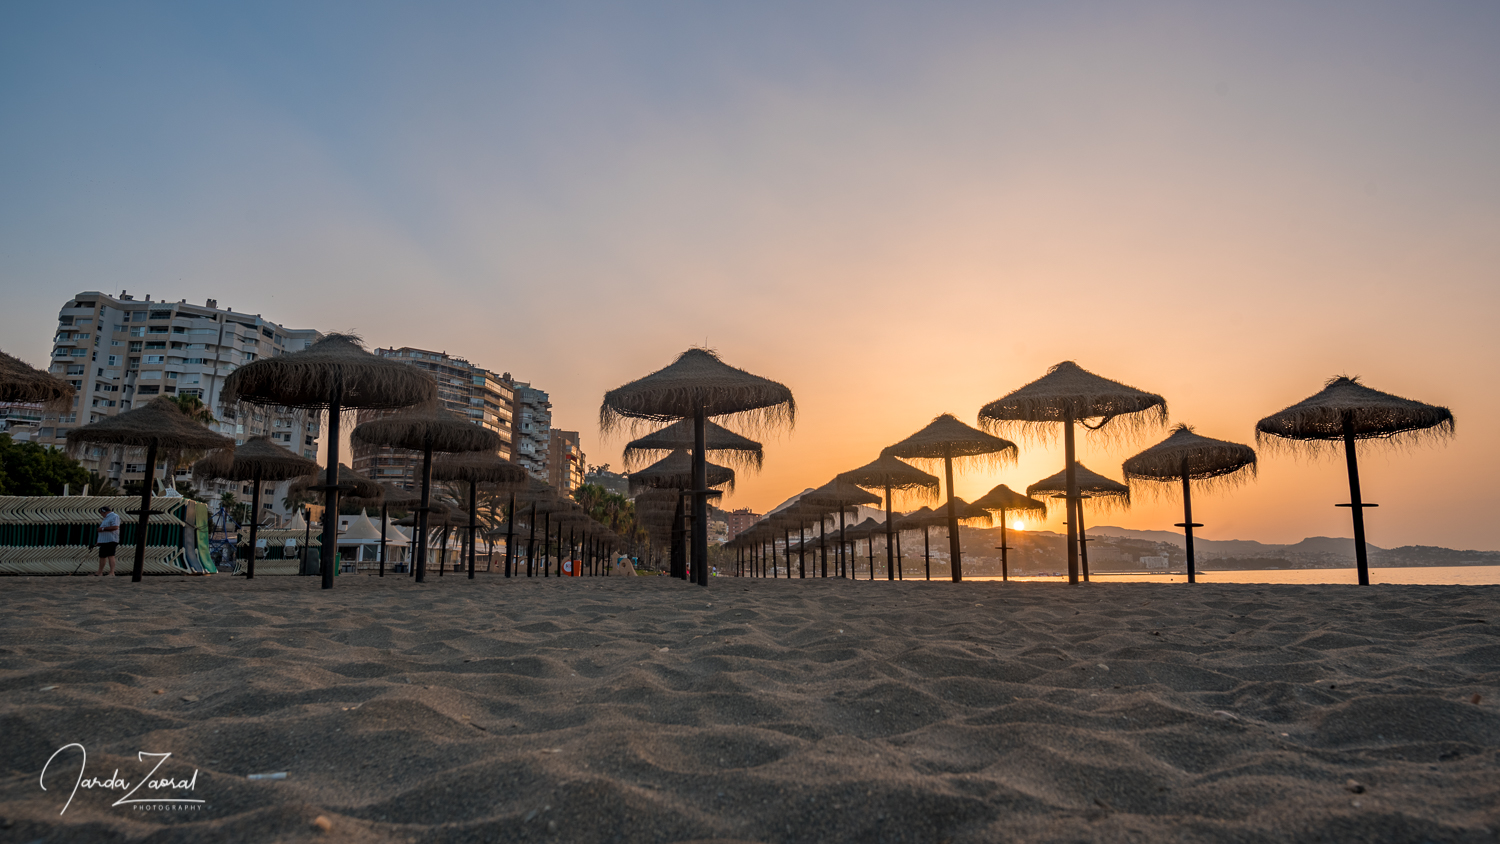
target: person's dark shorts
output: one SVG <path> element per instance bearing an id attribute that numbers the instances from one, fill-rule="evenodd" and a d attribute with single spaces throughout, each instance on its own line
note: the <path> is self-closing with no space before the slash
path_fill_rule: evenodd
<path id="1" fill-rule="evenodd" d="M 115 556 L 118 542 L 100 542 L 98 545 L 98 555 L 101 559 Z"/>

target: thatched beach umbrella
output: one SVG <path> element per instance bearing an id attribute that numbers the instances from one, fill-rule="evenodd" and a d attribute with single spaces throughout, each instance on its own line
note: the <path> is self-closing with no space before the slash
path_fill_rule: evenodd
<path id="1" fill-rule="evenodd" d="M 1349 506 L 1352 512 L 1359 585 L 1368 585 L 1368 566 L 1362 509 L 1376 505 L 1363 503 L 1359 482 L 1356 443 L 1360 440 L 1385 440 L 1403 444 L 1414 444 L 1454 436 L 1455 420 L 1450 409 L 1399 397 L 1367 387 L 1356 377 L 1341 376 L 1330 380 L 1322 391 L 1258 422 L 1256 426 L 1257 445 L 1264 447 L 1280 446 L 1314 453 L 1343 444 L 1349 478 L 1351 499 Z"/>
<path id="2" fill-rule="evenodd" d="M 727 467 L 705 462 L 702 467 L 703 476 L 699 479 L 693 458 L 687 451 L 677 450 L 648 467 L 628 475 L 629 487 L 633 492 L 650 489 L 679 491 L 678 512 L 672 530 L 672 576 L 681 579 L 689 577 L 689 554 L 686 544 L 690 535 L 695 546 L 700 535 L 706 536 L 706 530 L 695 528 L 689 531 L 686 524 L 690 518 L 695 525 L 703 525 L 680 499 L 697 487 L 709 493 L 721 493 L 711 488 L 723 486 L 734 489 L 735 472 Z M 694 581 L 700 580 L 702 575 L 697 569 L 692 569 Z M 701 498 L 707 504 L 707 496 L 694 496 L 694 500 Z"/>
<path id="3" fill-rule="evenodd" d="M 702 529 L 708 519 L 706 492 L 710 487 L 706 457 L 708 420 L 734 415 L 752 428 L 794 424 L 796 406 L 791 392 L 786 386 L 727 365 L 713 352 L 703 349 L 689 349 L 668 367 L 606 393 L 601 406 L 600 428 L 607 433 L 627 418 L 660 422 L 691 419 L 694 425 L 694 446 L 692 452 L 693 484 L 688 488 L 692 494 L 694 523 L 700 527 L 694 534 L 692 554 L 694 577 L 700 586 L 707 586 L 707 531 Z"/>
<path id="4" fill-rule="evenodd" d="M 691 491 L 695 475 L 695 470 L 692 456 L 686 450 L 676 450 L 650 466 L 627 475 L 630 489 L 636 491 L 651 489 L 663 489 Z M 706 489 L 721 487 L 733 490 L 736 477 L 733 469 L 710 463 L 706 465 Z"/>
<path id="5" fill-rule="evenodd" d="M 959 519 L 953 480 L 954 459 L 996 465 L 1015 460 L 1018 450 L 1015 444 L 966 425 L 950 414 L 942 414 L 922 429 L 904 440 L 886 449 L 883 453 L 902 458 L 943 462 L 948 493 L 947 507 L 952 581 L 962 581 L 962 563 L 958 523 Z"/>
<path id="6" fill-rule="evenodd" d="M 387 557 L 389 526 L 389 508 L 405 509 L 416 507 L 420 502 L 420 493 L 413 492 L 389 483 L 381 482 L 377 484 L 380 494 L 373 498 L 351 495 L 346 501 L 361 507 L 379 506 L 381 511 L 381 537 L 379 549 L 379 577 L 384 576 Z"/>
<path id="7" fill-rule="evenodd" d="M 992 512 L 998 512 L 1001 530 L 1002 572 L 1002 579 L 1008 582 L 1008 513 L 1035 514 L 1045 516 L 1047 509 L 1046 503 L 1014 491 L 1002 483 L 974 502 L 973 506 Z"/>
<path id="8" fill-rule="evenodd" d="M 516 571 L 515 528 L 518 507 L 523 503 L 528 505 L 530 509 L 527 523 L 531 530 L 527 561 L 527 575 L 531 577 L 532 565 L 530 557 L 535 538 L 535 519 L 537 502 L 555 500 L 557 496 L 555 488 L 544 482 L 534 478 L 527 478 L 517 491 L 511 495 L 511 506 L 506 529 L 506 548 L 505 577 L 509 578 Z"/>
<path id="9" fill-rule="evenodd" d="M 1089 573 L 1086 543 L 1090 541 L 1086 536 L 1083 515 L 1083 501 L 1090 500 L 1099 510 L 1130 507 L 1130 489 L 1126 485 L 1087 469 L 1080 462 L 1070 465 L 1071 472 L 1066 470 L 1028 486 L 1027 495 L 1031 496 L 1046 493 L 1069 502 L 1068 511 L 1069 540 L 1078 544 L 1082 562 L 1082 576 L 1086 582 L 1089 578 Z M 1071 485 L 1077 494 L 1069 500 L 1067 491 Z"/>
<path id="10" fill-rule="evenodd" d="M 1124 461 L 1123 468 L 1127 481 L 1181 482 L 1184 507 L 1184 522 L 1176 526 L 1184 527 L 1188 582 L 1197 582 L 1192 529 L 1203 525 L 1193 522 L 1191 481 L 1197 481 L 1216 486 L 1232 486 L 1244 482 L 1246 477 L 1255 473 L 1257 457 L 1253 449 L 1245 445 L 1204 437 L 1195 433 L 1190 426 L 1183 424 L 1177 426 L 1166 440 Z"/>
<path id="11" fill-rule="evenodd" d="M 0 350 L 0 403 L 40 404 L 44 411 L 60 412 L 70 409 L 76 392 L 69 383 L 46 372 L 32 367 L 12 356 Z"/>
<path id="12" fill-rule="evenodd" d="M 857 557 L 857 544 L 861 539 L 867 542 L 867 556 L 869 567 L 869 580 L 875 580 L 875 572 L 873 546 L 873 540 L 876 535 L 886 535 L 884 525 L 871 517 L 867 517 L 866 519 L 850 528 L 846 534 L 845 538 L 854 544 L 856 551 L 853 556 Z M 851 577 L 857 578 L 851 564 Z"/>
<path id="13" fill-rule="evenodd" d="M 896 579 L 893 545 L 895 533 L 892 502 L 893 490 L 935 497 L 939 490 L 940 483 L 937 477 L 914 467 L 884 452 L 879 458 L 861 467 L 838 475 L 839 479 L 863 487 L 883 490 L 886 516 L 884 524 L 887 542 L 888 580 Z"/>
<path id="14" fill-rule="evenodd" d="M 475 537 L 477 529 L 477 489 L 479 484 L 506 485 L 512 488 L 512 508 L 514 504 L 514 490 L 522 487 L 530 476 L 523 467 L 492 453 L 474 451 L 446 455 L 435 460 L 433 466 L 433 477 L 439 480 L 468 482 L 470 522 L 468 526 L 469 539 L 468 566 L 468 578 L 475 579 Z"/>
<path id="15" fill-rule="evenodd" d="M 626 468 L 632 468 L 644 462 L 657 460 L 676 450 L 684 450 L 690 453 L 695 445 L 694 420 L 682 419 L 626 444 L 623 455 Z M 739 468 L 758 470 L 763 466 L 763 445 L 711 421 L 705 424 L 705 450 L 719 460 Z"/>
<path id="16" fill-rule="evenodd" d="M 1107 428 L 1110 433 L 1133 433 L 1149 426 L 1165 425 L 1168 418 L 1165 398 L 1089 373 L 1070 360 L 1053 366 L 1046 375 L 981 408 L 978 416 L 980 425 L 989 431 L 1017 427 L 1025 434 L 1044 439 L 1050 436 L 1052 423 L 1062 423 L 1065 449 L 1065 498 L 1070 512 L 1078 503 L 1078 489 L 1071 472 L 1075 462 L 1074 423 L 1078 422 L 1091 432 Z M 1075 519 L 1070 516 L 1068 520 L 1068 551 L 1069 581 L 1076 584 L 1079 579 L 1079 549 Z"/>
<path id="17" fill-rule="evenodd" d="M 342 491 L 346 491 L 350 496 L 360 502 L 378 502 L 384 493 L 381 485 L 361 473 L 355 471 L 346 464 L 339 464 L 337 477 Z M 293 497 L 299 497 L 321 489 L 329 483 L 329 472 L 325 469 L 318 471 L 315 465 L 314 472 L 300 476 L 292 481 L 288 488 L 288 494 Z"/>
<path id="18" fill-rule="evenodd" d="M 469 421 L 436 405 L 431 404 L 364 422 L 351 431 L 352 442 L 375 446 L 383 446 L 421 452 L 423 456 L 421 495 L 422 501 L 418 508 L 418 531 L 421 535 L 415 569 L 415 582 L 424 582 L 427 553 L 427 524 L 423 517 L 430 502 L 434 452 L 450 453 L 463 452 L 497 452 L 503 445 L 498 433 Z"/>
<path id="19" fill-rule="evenodd" d="M 846 528 L 846 515 L 859 505 L 878 505 L 881 501 L 880 497 L 873 495 L 852 482 L 843 481 L 836 478 L 824 485 L 804 494 L 798 502 L 814 507 L 827 507 L 837 510 L 839 523 L 839 541 L 838 552 L 839 576 L 848 576 L 848 567 L 844 550 L 844 536 Z M 825 565 L 824 578 L 828 574 Z"/>
<path id="20" fill-rule="evenodd" d="M 315 461 L 304 458 L 272 442 L 269 437 L 263 435 L 252 437 L 232 451 L 222 450 L 207 456 L 193 466 L 196 475 L 240 482 L 249 481 L 253 484 L 251 508 L 252 516 L 249 532 L 250 555 L 246 572 L 247 579 L 253 579 L 255 565 L 257 534 L 261 513 L 260 501 L 263 483 L 289 480 L 315 472 L 318 467 Z"/>
<path id="21" fill-rule="evenodd" d="M 159 457 L 166 457 L 172 463 L 185 452 L 207 451 L 234 448 L 234 440 L 211 431 L 190 419 L 169 397 L 159 396 L 143 406 L 67 431 L 66 440 L 68 453 L 76 457 L 89 445 L 119 446 L 128 451 L 145 451 L 145 465 L 140 510 L 127 512 L 138 517 L 132 582 L 140 582 L 143 575 L 148 522 L 151 514 L 151 500 L 155 475 L 155 465 Z"/>
<path id="22" fill-rule="evenodd" d="M 221 399 L 227 404 L 233 401 L 262 405 L 327 410 L 328 422 L 327 463 L 331 470 L 324 486 L 326 512 L 337 515 L 341 481 L 339 475 L 341 414 L 348 409 L 396 409 L 437 400 L 436 381 L 427 373 L 411 365 L 382 358 L 365 351 L 358 336 L 331 333 L 304 350 L 254 361 L 237 369 L 225 381 Z M 321 558 L 322 589 L 333 588 L 337 550 L 337 518 L 325 519 Z"/>

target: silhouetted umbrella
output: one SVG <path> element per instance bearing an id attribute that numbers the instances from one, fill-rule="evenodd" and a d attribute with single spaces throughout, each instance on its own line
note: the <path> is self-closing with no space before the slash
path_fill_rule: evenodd
<path id="1" fill-rule="evenodd" d="M 1117 508 L 1128 508 L 1130 504 L 1130 491 L 1128 486 L 1089 470 L 1080 463 L 1074 462 L 1071 474 L 1065 470 L 1028 486 L 1027 494 L 1033 496 L 1042 493 L 1051 493 L 1054 498 L 1063 498 L 1067 501 L 1076 501 L 1077 506 L 1067 507 L 1070 541 L 1076 541 L 1082 549 L 1082 575 L 1085 580 L 1090 579 L 1087 556 L 1085 529 L 1082 504 L 1085 499 L 1092 501 L 1097 508 L 1105 511 Z M 1070 482 L 1077 494 L 1074 499 L 1067 499 Z"/>
<path id="2" fill-rule="evenodd" d="M 143 575 L 148 521 L 150 517 L 155 465 L 159 457 L 165 457 L 172 463 L 185 452 L 234 448 L 234 439 L 214 433 L 191 419 L 169 397 L 159 396 L 145 405 L 68 431 L 66 435 L 67 451 L 76 458 L 89 445 L 119 446 L 128 451 L 145 451 L 145 464 L 140 511 L 127 511 L 138 518 L 132 582 L 139 582 Z"/>
<path id="3" fill-rule="evenodd" d="M 953 460 L 958 459 L 968 462 L 975 461 L 997 465 L 1015 459 L 1018 450 L 1015 444 L 966 425 L 950 414 L 941 414 L 920 431 L 888 448 L 883 453 L 902 458 L 937 461 L 943 461 L 948 492 L 948 516 L 952 581 L 962 581 L 962 565 L 958 517 L 953 481 Z"/>
<path id="4" fill-rule="evenodd" d="M 325 512 L 337 515 L 341 481 L 339 477 L 341 414 L 350 409 L 394 409 L 437 400 L 436 381 L 427 373 L 411 365 L 382 358 L 365 351 L 359 338 L 349 334 L 330 334 L 301 351 L 260 359 L 241 366 L 226 378 L 221 401 L 324 410 L 328 412 L 327 464 L 332 470 L 325 486 Z M 333 588 L 337 550 L 337 518 L 327 518 L 321 550 L 321 574 L 323 589 Z"/>
<path id="5" fill-rule="evenodd" d="M 427 527 L 421 516 L 430 502 L 434 452 L 497 452 L 502 446 L 502 441 L 497 433 L 433 404 L 370 420 L 357 426 L 351 434 L 351 441 L 372 446 L 385 446 L 423 453 L 422 483 L 421 487 L 422 501 L 418 508 L 418 531 L 421 535 L 415 569 L 415 579 L 419 584 L 425 580 Z"/>
<path id="6" fill-rule="evenodd" d="M 1017 426 L 1024 433 L 1043 438 L 1050 436 L 1051 423 L 1063 423 L 1066 475 L 1076 463 L 1073 422 L 1080 422 L 1089 430 L 1100 430 L 1115 420 L 1120 421 L 1109 430 L 1118 431 L 1123 426 L 1127 433 L 1157 425 L 1164 425 L 1168 418 L 1165 398 L 1089 373 L 1070 360 L 1053 366 L 1046 375 L 981 408 L 979 415 L 979 425 L 991 430 Z M 1079 580 L 1077 520 L 1069 516 L 1068 521 L 1068 559 L 1070 584 Z M 1078 502 L 1078 488 L 1069 474 L 1063 492 L 1070 511 Z M 1088 425 L 1089 419 L 1099 419 L 1098 424 Z"/>
<path id="7" fill-rule="evenodd" d="M 999 513 L 998 519 L 1001 527 L 1002 579 L 1008 582 L 1008 530 L 1007 513 L 1015 512 L 1025 514 L 1038 513 L 1044 516 L 1047 511 L 1046 503 L 1011 490 L 1008 486 L 1001 484 L 974 502 L 973 506 L 986 510 Z"/>
<path id="8" fill-rule="evenodd" d="M 447 455 L 435 459 L 433 467 L 433 477 L 439 480 L 468 482 L 470 522 L 468 526 L 469 539 L 468 564 L 468 578 L 475 579 L 475 538 L 477 530 L 477 489 L 479 484 L 500 485 L 515 489 L 520 487 L 529 479 L 529 475 L 523 467 L 492 453 L 474 451 Z"/>
<path id="9" fill-rule="evenodd" d="M 1399 397 L 1367 387 L 1356 378 L 1340 376 L 1330 380 L 1321 392 L 1257 422 L 1257 444 L 1266 447 L 1285 442 L 1285 447 L 1314 452 L 1343 443 L 1349 478 L 1351 497 L 1351 506 L 1359 584 L 1368 586 L 1368 566 L 1362 509 L 1376 505 L 1363 503 L 1359 482 L 1355 441 L 1377 439 L 1410 444 L 1451 437 L 1455 431 L 1455 421 L 1450 409 Z"/>
<path id="10" fill-rule="evenodd" d="M 1190 583 L 1197 582 L 1192 528 L 1202 526 L 1193 522 L 1191 481 L 1198 481 L 1221 486 L 1236 485 L 1255 473 L 1257 457 L 1254 450 L 1248 446 L 1204 437 L 1195 433 L 1189 425 L 1181 424 L 1176 427 L 1166 440 L 1126 460 L 1122 467 L 1127 481 L 1181 482 L 1184 506 L 1184 528 L 1188 579 Z"/>
<path id="11" fill-rule="evenodd" d="M 420 506 L 420 493 L 410 491 L 389 483 L 381 482 L 377 484 L 380 494 L 373 498 L 352 495 L 344 500 L 361 507 L 379 506 L 381 510 L 381 537 L 379 555 L 379 576 L 384 577 L 387 554 L 388 516 L 390 507 L 403 509 Z"/>
<path id="12" fill-rule="evenodd" d="M 887 538 L 888 580 L 895 580 L 894 538 L 895 534 L 892 499 L 894 490 L 935 496 L 938 492 L 940 483 L 937 477 L 914 467 L 884 452 L 879 458 L 861 467 L 838 475 L 839 479 L 864 487 L 883 490 L 886 516 L 884 525 Z"/>
<path id="13" fill-rule="evenodd" d="M 694 497 L 693 517 L 699 527 L 707 524 L 707 488 L 719 485 L 709 483 L 706 453 L 706 421 L 736 414 L 753 429 L 794 424 L 796 404 L 788 387 L 724 364 L 715 353 L 704 349 L 689 349 L 669 366 L 605 394 L 601 407 L 600 429 L 607 432 L 627 418 L 662 422 L 691 419 L 694 425 L 694 445 L 692 456 L 694 482 L 689 488 Z M 700 529 L 694 533 L 692 557 L 694 575 L 699 585 L 707 586 L 707 531 Z"/>
<path id="14" fill-rule="evenodd" d="M 712 463 L 703 464 L 704 478 L 697 478 L 694 461 L 687 451 L 677 450 L 648 467 L 628 475 L 629 487 L 633 492 L 649 489 L 672 489 L 688 495 L 701 484 L 703 490 L 715 492 L 711 487 L 727 486 L 733 490 L 735 471 Z M 699 535 L 706 535 L 706 530 L 698 529 L 689 530 L 687 522 L 691 515 L 694 526 L 706 523 L 685 510 L 687 506 L 679 499 L 677 505 L 680 509 L 674 520 L 672 528 L 672 576 L 680 579 L 689 577 L 689 554 L 686 545 L 690 534 L 695 547 Z M 700 579 L 701 572 L 693 568 L 693 579 Z M 708 497 L 694 496 L 695 500 L 700 498 L 706 503 Z"/>
<path id="15" fill-rule="evenodd" d="M 897 534 L 909 530 L 922 530 L 924 542 L 924 579 L 931 581 L 930 565 L 930 545 L 929 532 L 933 519 L 940 518 L 946 523 L 946 514 L 940 516 L 929 507 L 923 506 L 917 510 L 896 518 L 896 530 Z"/>
<path id="16" fill-rule="evenodd" d="M 694 447 L 694 422 L 690 419 L 682 419 L 663 428 L 627 443 L 623 455 L 626 468 L 632 468 L 646 461 L 659 459 L 678 449 L 691 452 Z M 736 467 L 759 470 L 763 463 L 763 445 L 709 420 L 705 425 L 705 450 L 719 460 Z"/>
<path id="17" fill-rule="evenodd" d="M 839 520 L 839 548 L 838 553 L 840 576 L 848 576 L 848 566 L 844 557 L 844 534 L 846 527 L 846 514 L 850 508 L 860 505 L 872 505 L 881 503 L 881 498 L 866 491 L 854 483 L 840 480 L 836 478 L 824 485 L 806 493 L 799 499 L 799 503 L 816 507 L 837 508 Z"/>
<path id="18" fill-rule="evenodd" d="M 350 496 L 363 506 L 370 506 L 362 503 L 379 501 L 384 494 L 381 485 L 361 473 L 355 471 L 346 464 L 340 464 L 338 476 L 341 490 L 347 490 Z M 327 470 L 318 471 L 315 465 L 315 472 L 297 477 L 288 487 L 288 495 L 295 497 L 304 495 L 311 491 L 321 489 L 329 483 Z"/>
<path id="19" fill-rule="evenodd" d="M 0 403 L 40 404 L 44 411 L 61 412 L 71 409 L 76 392 L 69 383 L 46 372 L 32 367 L 8 354 L 0 351 Z"/>
<path id="20" fill-rule="evenodd" d="M 255 565 L 257 534 L 261 513 L 260 501 L 263 483 L 289 480 L 315 472 L 318 467 L 315 461 L 304 458 L 272 442 L 266 435 L 252 437 L 232 451 L 225 449 L 207 456 L 194 465 L 194 474 L 239 482 L 250 481 L 253 487 L 251 507 L 252 517 L 249 528 L 249 541 L 250 553 L 246 571 L 246 579 L 253 579 Z"/>
<path id="21" fill-rule="evenodd" d="M 873 581 L 875 577 L 873 546 L 873 538 L 878 535 L 886 536 L 885 526 L 871 517 L 866 517 L 866 519 L 850 528 L 845 535 L 845 540 L 854 543 L 856 550 L 855 557 L 857 557 L 857 544 L 861 539 L 867 542 L 867 555 L 869 566 L 869 579 Z M 851 563 L 851 576 L 854 576 L 853 567 Z"/>
<path id="22" fill-rule="evenodd" d="M 671 489 L 691 492 L 694 481 L 694 469 L 692 457 L 687 451 L 677 450 L 648 467 L 627 475 L 630 487 L 634 491 L 649 489 Z M 733 491 L 735 478 L 734 470 L 710 462 L 707 466 L 706 489 L 712 487 L 725 487 Z"/>

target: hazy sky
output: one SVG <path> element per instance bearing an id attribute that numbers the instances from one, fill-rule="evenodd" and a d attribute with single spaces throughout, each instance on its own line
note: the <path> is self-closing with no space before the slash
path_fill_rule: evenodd
<path id="1" fill-rule="evenodd" d="M 372 344 L 442 349 L 550 390 L 558 427 L 581 429 L 589 462 L 618 464 L 623 440 L 601 441 L 596 422 L 601 394 L 705 342 L 733 364 L 789 384 L 800 401 L 796 430 L 768 440 L 766 466 L 725 503 L 761 509 L 866 461 L 946 410 L 973 424 L 978 408 L 1066 360 L 1167 397 L 1173 415 L 1206 435 L 1251 443 L 1256 420 L 1316 392 L 1330 375 L 1359 374 L 1373 387 L 1453 408 L 1460 433 L 1447 446 L 1370 450 L 1362 465 L 1372 544 L 1500 549 L 1496 374 L 1500 347 L 1500 3 L 1464 3 L 645 3 L 298 3 L 4 3 L 0 17 L 0 346 L 39 364 L 47 358 L 57 307 L 87 288 L 220 303 L 295 326 L 358 331 Z M 1206 537 L 1277 541 L 1350 533 L 1343 462 L 1267 455 L 1250 486 L 1194 501 Z M 973 498 L 1001 481 L 1020 488 L 1061 468 L 1060 447 L 1023 441 L 1019 466 L 959 475 L 958 493 Z M 1081 440 L 1081 460 L 1118 479 L 1122 460 L 1166 433 L 1121 445 Z M 1144 499 L 1107 523 L 1171 530 L 1179 503 Z"/>

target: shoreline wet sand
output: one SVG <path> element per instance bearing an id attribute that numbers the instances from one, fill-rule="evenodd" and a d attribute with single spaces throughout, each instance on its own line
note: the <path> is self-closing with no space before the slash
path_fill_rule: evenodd
<path id="1" fill-rule="evenodd" d="M 705 589 L 664 578 L 518 579 L 341 578 L 330 592 L 309 578 L 90 579 L 4 578 L 6 614 L 0 620 L 0 838 L 9 841 L 850 841 L 1498 841 L 1500 821 L 1500 587 L 983 583 L 715 580 Z M 42 791 L 37 776 L 56 750 L 76 741 L 88 750 L 86 777 L 118 775 L 133 786 L 151 770 L 136 753 L 173 753 L 157 774 L 198 780 L 153 795 L 203 804 L 112 806 L 124 789 L 79 789 L 63 815 L 81 760 L 71 749 L 55 757 Z M 246 775 L 282 772 L 285 779 L 250 781 Z"/>

